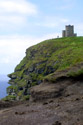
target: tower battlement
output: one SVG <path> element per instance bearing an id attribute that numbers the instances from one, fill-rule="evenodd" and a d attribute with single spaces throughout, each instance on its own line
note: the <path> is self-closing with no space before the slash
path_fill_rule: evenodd
<path id="1" fill-rule="evenodd" d="M 74 31 L 74 25 L 66 25 L 65 28 L 66 29 L 62 31 L 62 37 L 68 37 L 77 36 L 76 32 L 75 34 Z"/>

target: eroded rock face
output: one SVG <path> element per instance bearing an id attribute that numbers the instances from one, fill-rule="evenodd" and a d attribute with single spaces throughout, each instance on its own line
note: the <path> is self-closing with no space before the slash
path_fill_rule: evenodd
<path id="1" fill-rule="evenodd" d="M 83 94 L 83 80 L 80 81 L 79 79 L 78 81 L 71 79 L 66 79 L 64 80 L 64 79 L 55 83 L 43 83 L 37 86 L 31 88 L 31 98 L 33 101 L 37 101 L 41 100 L 41 101 L 45 99 L 56 98 L 62 98 L 67 97 L 72 95 L 73 99 L 74 97 L 76 98 L 77 94 L 79 95 L 77 96 L 81 98 Z"/>

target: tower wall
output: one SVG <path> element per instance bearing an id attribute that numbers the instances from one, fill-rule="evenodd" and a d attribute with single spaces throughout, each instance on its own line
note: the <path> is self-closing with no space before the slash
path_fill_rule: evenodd
<path id="1" fill-rule="evenodd" d="M 66 37 L 66 31 L 64 29 L 62 32 L 62 37 Z"/>
<path id="2" fill-rule="evenodd" d="M 74 26 L 72 25 L 66 25 L 65 28 L 66 29 L 62 31 L 62 37 L 68 37 L 77 36 L 76 32 L 75 34 L 74 31 Z"/>
<path id="3" fill-rule="evenodd" d="M 69 25 L 65 27 L 66 31 L 66 37 L 74 36 L 74 26 Z"/>

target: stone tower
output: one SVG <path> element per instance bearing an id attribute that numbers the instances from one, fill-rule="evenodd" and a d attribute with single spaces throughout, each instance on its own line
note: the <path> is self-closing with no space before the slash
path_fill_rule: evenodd
<path id="1" fill-rule="evenodd" d="M 72 25 L 67 25 L 66 27 L 65 25 L 65 30 L 62 31 L 62 37 L 69 37 L 76 36 L 78 35 L 74 33 L 74 26 Z"/>
<path id="2" fill-rule="evenodd" d="M 65 37 L 66 35 L 66 31 L 64 29 L 62 32 L 62 37 Z"/>

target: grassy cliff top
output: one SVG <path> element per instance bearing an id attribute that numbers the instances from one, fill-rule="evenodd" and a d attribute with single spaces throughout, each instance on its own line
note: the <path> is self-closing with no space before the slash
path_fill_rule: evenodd
<path id="1" fill-rule="evenodd" d="M 47 40 L 40 43 L 27 49 L 26 52 L 26 56 L 16 68 L 15 70 L 18 71 L 23 68 L 24 69 L 26 69 L 32 65 L 40 62 L 44 61 L 48 62 L 47 65 L 52 65 L 59 70 L 63 70 L 69 67 L 78 64 L 76 63 L 80 63 L 83 62 L 83 37 L 66 37 L 68 38 L 63 38 L 53 39 Z"/>

